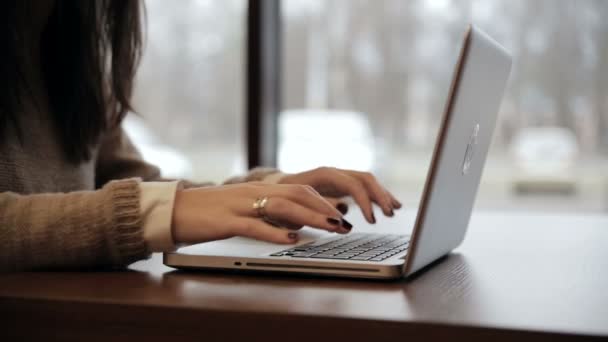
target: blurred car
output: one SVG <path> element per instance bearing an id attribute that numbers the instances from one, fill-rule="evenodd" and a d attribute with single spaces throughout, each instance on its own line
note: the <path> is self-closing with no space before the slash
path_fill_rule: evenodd
<path id="1" fill-rule="evenodd" d="M 186 156 L 175 149 L 161 143 L 158 138 L 140 117 L 131 114 L 126 116 L 122 124 L 124 129 L 134 144 L 142 155 L 143 159 L 159 167 L 163 177 L 176 179 L 191 178 L 193 174 L 193 168 L 192 164 Z"/>
<path id="2" fill-rule="evenodd" d="M 369 122 L 364 114 L 359 112 L 330 110 L 288 110 L 281 113 L 279 120 L 279 138 L 278 167 L 285 172 L 298 172 L 321 166 L 329 166 L 362 171 L 371 171 L 374 166 L 374 141 Z"/>
<path id="3" fill-rule="evenodd" d="M 572 194 L 577 190 L 577 180 L 575 167 L 580 155 L 577 139 L 573 132 L 568 129 L 559 127 L 531 127 L 522 129 L 513 139 L 510 151 L 513 158 L 516 170 L 513 180 L 514 190 L 519 193 L 553 193 Z"/>

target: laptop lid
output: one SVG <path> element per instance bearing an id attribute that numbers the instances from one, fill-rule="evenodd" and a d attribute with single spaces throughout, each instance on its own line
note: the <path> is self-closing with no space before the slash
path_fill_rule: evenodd
<path id="1" fill-rule="evenodd" d="M 404 275 L 410 275 L 459 246 L 465 236 L 494 129 L 498 112 L 511 68 L 512 60 L 508 52 L 480 29 L 470 24 L 466 32 L 458 61 L 455 68 L 450 90 L 436 142 L 412 236 L 410 251 L 404 264 Z"/>

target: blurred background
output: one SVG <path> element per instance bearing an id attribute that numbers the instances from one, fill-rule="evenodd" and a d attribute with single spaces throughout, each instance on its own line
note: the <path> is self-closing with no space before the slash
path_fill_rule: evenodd
<path id="1" fill-rule="evenodd" d="M 502 107 L 476 205 L 482 209 L 591 212 L 608 212 L 608 20 L 608 1 L 596 0 L 407 0 L 282 0 L 282 104 L 284 109 L 279 118 L 278 166 L 284 171 L 295 172 L 325 165 L 372 171 L 409 206 L 418 205 L 444 105 L 466 25 L 473 21 L 513 53 L 514 66 Z M 131 116 L 125 124 L 146 158 L 161 166 L 166 176 L 218 181 L 245 171 L 245 40 L 247 0 L 185 0 L 178 2 L 147 0 L 148 25 L 147 44 L 136 87 L 135 104 L 142 117 Z"/>

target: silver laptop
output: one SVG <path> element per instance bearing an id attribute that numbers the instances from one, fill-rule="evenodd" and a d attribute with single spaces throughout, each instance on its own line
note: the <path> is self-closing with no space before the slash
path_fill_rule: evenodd
<path id="1" fill-rule="evenodd" d="M 279 245 L 239 237 L 189 246 L 164 255 L 164 263 L 171 267 L 193 269 L 222 269 L 271 272 L 279 272 L 346 277 L 385 279 L 406 277 L 437 260 L 460 245 L 465 236 L 485 161 L 492 137 L 497 115 L 511 67 L 512 61 L 508 52 L 485 33 L 471 25 L 467 29 L 458 61 L 455 68 L 450 90 L 418 211 L 414 221 L 405 215 L 381 221 L 375 226 L 368 225 L 363 219 L 349 218 L 356 226 L 350 234 L 340 235 L 309 228 L 303 228 L 299 243 L 291 246 Z"/>

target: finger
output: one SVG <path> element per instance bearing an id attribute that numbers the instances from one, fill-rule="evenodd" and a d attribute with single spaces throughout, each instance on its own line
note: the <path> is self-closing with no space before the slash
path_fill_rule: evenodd
<path id="1" fill-rule="evenodd" d="M 345 215 L 348 211 L 348 206 L 344 201 L 344 200 L 340 198 L 330 197 L 323 197 L 333 206 L 343 215 Z"/>
<path id="2" fill-rule="evenodd" d="M 364 185 L 367 190 L 370 194 L 371 199 L 382 209 L 383 213 L 387 216 L 394 216 L 393 210 L 392 199 L 388 195 L 386 191 L 372 174 L 367 172 L 349 171 L 342 171 L 360 180 Z"/>
<path id="3" fill-rule="evenodd" d="M 295 225 L 288 223 L 282 223 L 281 226 L 282 227 L 286 228 L 290 230 L 300 230 L 305 226 L 301 225 Z"/>
<path id="4" fill-rule="evenodd" d="M 235 222 L 234 235 L 252 238 L 258 240 L 281 244 L 292 244 L 297 242 L 299 238 L 299 234 L 295 232 L 277 228 L 259 219 L 249 218 L 244 218 Z"/>
<path id="5" fill-rule="evenodd" d="M 402 208 L 402 203 L 395 198 L 390 192 L 385 190 L 387 194 L 391 200 L 391 201 L 393 208 L 398 209 Z"/>
<path id="6" fill-rule="evenodd" d="M 349 223 L 343 223 L 343 219 L 339 216 L 334 215 L 330 216 L 313 210 L 300 204 L 284 198 L 278 197 L 272 197 L 265 206 L 265 215 L 274 221 L 287 222 L 292 225 L 304 225 L 322 229 L 332 232 L 344 233 L 348 233 L 352 227 Z"/>
<path id="7" fill-rule="evenodd" d="M 271 225 L 276 227 L 289 229 L 292 230 L 299 230 L 303 228 L 303 226 L 301 225 L 295 225 L 288 222 L 282 222 L 278 220 L 273 220 L 268 217 L 264 219 L 264 220 Z"/>
<path id="8" fill-rule="evenodd" d="M 346 215 L 348 212 L 349 207 L 348 206 L 346 203 L 342 202 L 341 202 L 337 204 L 336 207 L 343 215 Z"/>
<path id="9" fill-rule="evenodd" d="M 288 222 L 282 222 L 278 220 L 272 220 L 268 217 L 263 217 L 264 221 L 270 225 L 274 227 L 289 229 L 294 230 L 299 230 L 303 228 L 305 227 L 301 225 L 292 224 Z"/>
<path id="10" fill-rule="evenodd" d="M 337 189 L 340 191 L 350 195 L 355 201 L 360 208 L 364 216 L 369 223 L 375 223 L 376 221 L 373 213 L 371 200 L 365 187 L 361 181 L 344 173 L 336 172 L 332 179 L 331 179 Z"/>
<path id="11" fill-rule="evenodd" d="M 342 214 L 338 211 L 336 207 L 330 203 L 327 199 L 322 196 L 311 187 L 307 185 L 279 185 L 279 187 L 276 194 L 306 207 L 312 210 L 326 215 L 332 217 L 341 218 Z"/>

